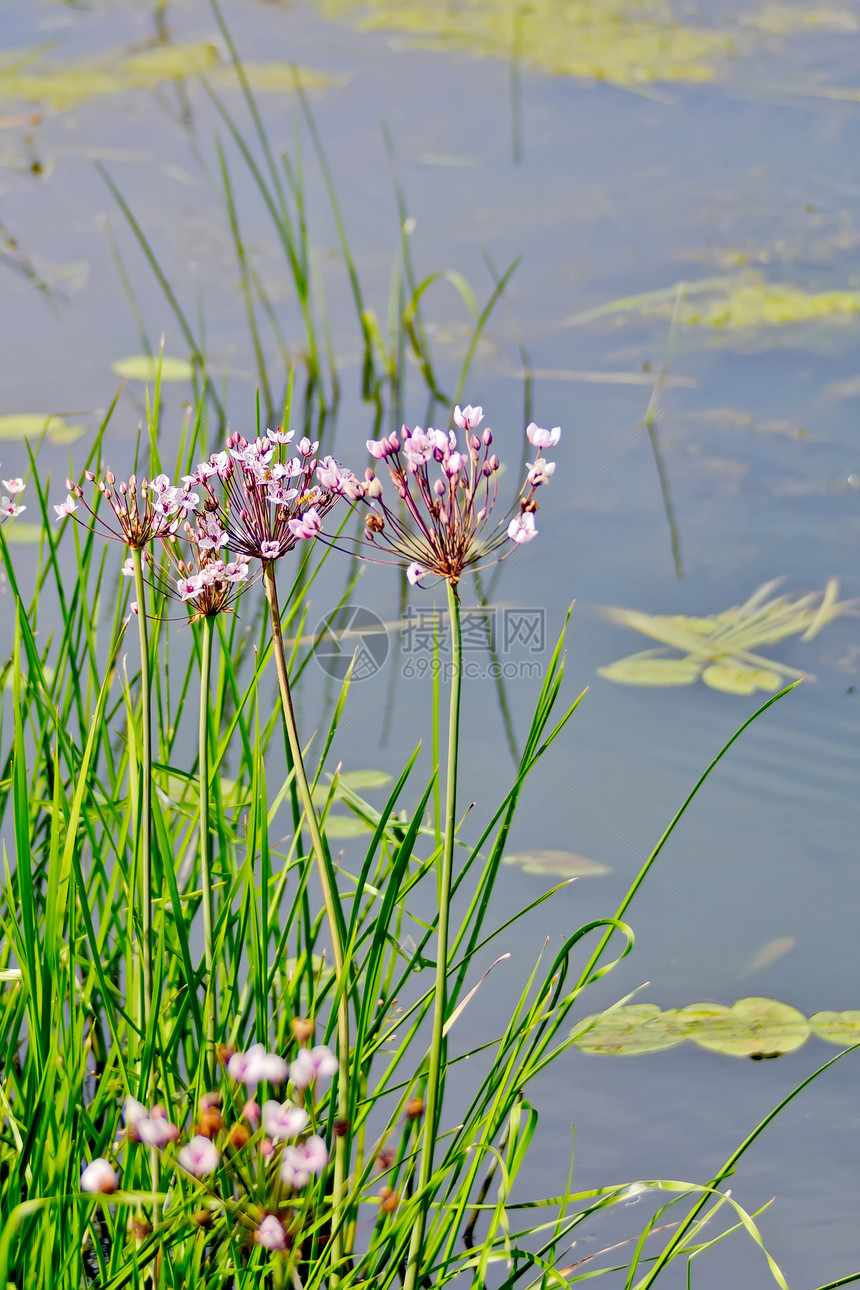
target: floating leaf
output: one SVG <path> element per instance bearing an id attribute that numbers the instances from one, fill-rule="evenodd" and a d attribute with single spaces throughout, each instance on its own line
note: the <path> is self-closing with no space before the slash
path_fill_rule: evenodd
<path id="1" fill-rule="evenodd" d="M 662 81 L 708 81 L 715 76 L 714 61 L 732 52 L 731 38 L 716 29 L 683 25 L 674 20 L 663 0 L 564 0 L 531 0 L 526 9 L 519 0 L 460 0 L 456 6 L 439 4 L 432 0 L 359 0 L 320 0 L 324 12 L 331 17 L 359 10 L 362 26 L 405 32 L 433 48 L 464 50 L 471 55 L 499 57 L 510 61 L 512 49 L 522 61 L 554 74 L 597 79 L 622 84 Z"/>
<path id="2" fill-rule="evenodd" d="M 119 360 L 111 364 L 111 370 L 119 376 L 129 380 L 155 383 L 159 368 L 159 358 L 142 355 Z M 170 358 L 165 356 L 160 359 L 161 379 L 166 382 L 191 380 L 193 376 L 193 366 L 186 360 Z"/>
<path id="3" fill-rule="evenodd" d="M 675 1012 L 662 1010 L 655 1004 L 636 1004 L 619 1007 L 608 1013 L 587 1018 L 574 1029 L 579 1032 L 585 1023 L 594 1023 L 576 1041 L 578 1047 L 586 1052 L 598 1055 L 635 1055 L 669 1048 L 681 1043 L 685 1036 L 678 1026 Z"/>
<path id="4" fill-rule="evenodd" d="M 850 1010 L 841 1012 L 823 1011 L 815 1014 L 808 1020 L 812 1033 L 829 1043 L 845 1046 L 860 1042 L 860 1011 Z"/>
<path id="5" fill-rule="evenodd" d="M 719 1005 L 694 1005 L 678 1010 L 676 1016 L 683 1035 L 701 1047 L 731 1056 L 761 1058 L 780 1055 L 798 1049 L 810 1035 L 810 1024 L 803 1014 L 790 1006 L 771 999 L 752 997 L 740 1000 L 730 1008 Z"/>
<path id="6" fill-rule="evenodd" d="M 45 434 L 50 441 L 60 445 L 74 442 L 86 432 L 85 425 L 70 425 L 60 416 L 48 414 L 13 414 L 0 417 L 0 440 L 19 440 L 29 438 L 37 438 Z"/>
<path id="7" fill-rule="evenodd" d="M 343 772 L 338 777 L 337 786 L 334 792 L 334 800 L 342 799 L 348 793 L 360 793 L 385 787 L 391 782 L 392 776 L 387 772 L 369 769 Z M 322 806 L 328 801 L 331 791 L 330 785 L 318 784 L 312 793 L 315 805 Z"/>
<path id="8" fill-rule="evenodd" d="M 335 975 L 334 970 L 324 956 L 313 954 L 311 958 L 312 975 L 317 986 L 322 987 L 328 983 Z M 298 977 L 300 981 L 306 981 L 307 971 L 307 962 L 305 958 L 288 957 L 284 963 L 284 968 L 291 983 Z"/>
<path id="9" fill-rule="evenodd" d="M 611 872 L 609 866 L 569 851 L 548 849 L 537 849 L 526 852 L 504 854 L 502 863 L 519 867 L 525 872 L 545 876 L 556 876 L 567 878 L 602 875 Z"/>
<path id="10" fill-rule="evenodd" d="M 4 535 L 8 544 L 37 545 L 44 538 L 45 532 L 43 525 L 36 523 L 26 522 L 16 519 L 10 524 L 4 525 Z"/>
<path id="11" fill-rule="evenodd" d="M 610 606 L 602 612 L 612 621 L 638 631 L 684 653 L 681 659 L 662 658 L 659 651 L 646 651 L 598 669 L 600 675 L 619 683 L 651 685 L 688 684 L 700 674 L 709 687 L 736 694 L 751 694 L 758 690 L 774 692 L 786 677 L 799 678 L 805 674 L 754 653 L 760 647 L 796 634 L 807 641 L 836 617 L 854 610 L 857 602 L 838 600 L 839 581 L 830 578 L 823 592 L 797 597 L 771 595 L 781 580 L 766 582 L 743 604 L 710 616 L 655 615 Z"/>
<path id="12" fill-rule="evenodd" d="M 751 694 L 759 690 L 770 692 L 777 690 L 782 682 L 779 674 L 768 669 L 754 668 L 738 663 L 726 661 L 711 664 L 702 671 L 702 680 L 712 688 L 728 693 L 746 695 Z"/>
<path id="13" fill-rule="evenodd" d="M 692 684 L 697 680 L 701 671 L 701 663 L 692 658 L 672 659 L 654 656 L 653 652 L 649 651 L 644 654 L 637 654 L 617 661 L 610 665 L 598 668 L 598 674 L 607 679 L 623 684 L 658 686 L 675 686 Z"/>
<path id="14" fill-rule="evenodd" d="M 367 823 L 357 815 L 348 815 L 337 813 L 331 813 L 326 817 L 324 829 L 327 836 L 334 839 L 346 839 L 365 835 L 373 830 L 373 826 Z"/>

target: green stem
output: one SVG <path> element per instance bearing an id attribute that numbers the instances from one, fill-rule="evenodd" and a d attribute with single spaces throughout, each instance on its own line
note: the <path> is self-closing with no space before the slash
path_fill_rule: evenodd
<path id="1" fill-rule="evenodd" d="M 456 587 L 448 583 L 448 600 L 452 639 L 452 674 L 449 712 L 445 834 L 441 871 L 438 884 L 439 908 L 433 1022 L 427 1077 L 423 1142 L 419 1165 L 417 1189 L 417 1212 L 413 1228 L 403 1290 L 414 1290 L 419 1277 L 429 1203 L 429 1185 L 433 1170 L 433 1149 L 438 1131 L 444 1083 L 445 1049 L 444 1027 L 447 1007 L 448 934 L 456 823 L 456 799 L 462 669 L 462 648 L 459 599 Z"/>
<path id="2" fill-rule="evenodd" d="M 339 1267 L 343 1254 L 343 1221 L 341 1212 L 346 1181 L 347 1135 L 350 1113 L 349 1082 L 349 1007 L 344 968 L 343 933 L 336 899 L 334 878 L 329 857 L 322 837 L 305 769 L 292 700 L 283 639 L 274 564 L 266 561 L 263 565 L 263 578 L 270 612 L 273 646 L 284 718 L 298 790 L 317 864 L 332 947 L 337 988 L 337 1055 L 338 1059 L 337 1108 L 338 1129 L 336 1133 L 333 1187 L 332 1258 L 335 1270 L 331 1280 L 332 1287 L 337 1285 Z"/>
<path id="3" fill-rule="evenodd" d="M 133 549 L 134 575 L 141 658 L 141 805 L 138 853 L 141 890 L 141 934 L 142 1002 L 141 1006 L 142 1038 L 144 1046 L 149 1032 L 152 1007 L 152 873 L 151 828 L 151 680 L 145 588 L 143 573 L 143 555 L 141 549 Z"/>
<path id="4" fill-rule="evenodd" d="M 212 618 L 204 617 L 202 621 L 202 640 L 200 686 L 198 769 L 199 779 L 200 875 L 201 880 L 206 972 L 204 1004 L 205 1066 L 208 1078 L 213 1075 L 216 1020 L 215 1013 L 216 1002 L 214 944 L 214 911 L 211 866 L 211 839 L 209 809 L 209 699 L 213 638 Z"/>

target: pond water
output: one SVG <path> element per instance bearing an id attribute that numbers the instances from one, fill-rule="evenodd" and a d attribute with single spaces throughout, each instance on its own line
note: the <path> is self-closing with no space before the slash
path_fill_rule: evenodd
<path id="1" fill-rule="evenodd" d="M 760 700 L 693 686 L 659 690 L 612 685 L 596 669 L 651 643 L 599 616 L 601 605 L 702 616 L 742 602 L 763 582 L 783 575 L 785 591 L 819 591 L 834 576 L 846 597 L 859 596 L 860 368 L 860 203 L 860 3 L 811 8 L 729 0 L 676 7 L 678 21 L 709 36 L 692 56 L 680 40 L 671 79 L 612 84 L 634 17 L 612 31 L 552 26 L 543 42 L 520 32 L 521 59 L 471 53 L 504 45 L 510 6 L 450 6 L 447 48 L 415 43 L 395 5 L 370 10 L 390 26 L 360 27 L 358 8 L 240 0 L 222 11 L 244 59 L 305 67 L 333 78 L 310 94 L 367 302 L 384 318 L 399 229 L 385 127 L 414 226 L 410 241 L 418 276 L 449 268 L 464 274 L 482 302 L 514 257 L 522 257 L 478 349 L 464 398 L 482 404 L 514 469 L 523 423 L 522 338 L 533 373 L 533 419 L 565 429 L 537 543 L 511 557 L 492 588 L 500 629 L 504 610 L 542 621 L 551 643 L 574 597 L 567 661 L 568 695 L 591 690 L 527 791 L 510 846 L 574 850 L 612 868 L 577 883 L 497 946 L 509 953 L 474 1006 L 469 1039 L 497 1032 L 513 989 L 548 935 L 552 946 L 586 919 L 611 912 L 699 773 Z M 175 320 L 95 163 L 100 160 L 129 203 L 191 319 L 203 316 L 211 365 L 227 375 L 226 405 L 234 428 L 250 425 L 255 376 L 227 218 L 218 194 L 214 132 L 227 133 L 197 81 L 132 85 L 127 58 L 157 34 L 146 4 L 2 0 L 0 85 L 21 51 L 80 72 L 72 98 L 0 98 L 0 234 L 4 240 L 0 414 L 59 413 L 88 428 L 72 455 L 76 464 L 117 385 L 109 364 L 141 350 L 140 334 L 104 233 L 109 223 L 150 339 L 181 359 L 188 353 Z M 589 1012 L 648 982 L 638 997 L 668 1007 L 764 994 L 811 1012 L 860 1007 L 856 932 L 860 899 L 858 623 L 845 616 L 811 640 L 768 647 L 782 662 L 815 674 L 747 731 L 704 788 L 631 909 L 636 951 L 589 996 Z M 778 1099 L 837 1050 L 816 1040 L 773 1063 L 735 1060 L 687 1046 L 633 1059 L 567 1054 L 532 1090 L 543 1117 L 529 1181 L 537 1194 L 563 1190 L 574 1123 L 579 1187 L 656 1176 L 704 1181 Z M 849 1056 L 806 1091 L 746 1156 L 733 1194 L 749 1207 L 776 1196 L 760 1227 L 791 1285 L 818 1285 L 857 1269 L 858 1058 Z M 655 374 L 668 353 L 670 317 L 636 308 L 571 322 L 611 300 L 664 289 L 713 277 L 750 284 L 785 284 L 813 297 L 835 292 L 822 317 L 747 328 L 684 322 L 673 339 L 657 432 L 676 528 L 675 553 L 645 415 Z M 346 768 L 396 770 L 421 736 L 429 770 L 429 684 L 403 652 L 354 688 L 335 752 Z M 343 388 L 333 450 L 357 465 L 374 413 L 360 398 L 360 338 L 325 189 L 305 135 L 308 212 Z M 513 773 L 496 684 L 478 677 L 467 691 L 463 799 L 484 819 Z M 293 343 L 300 335 L 287 275 L 263 208 L 234 150 L 228 152 L 246 244 Z M 440 283 L 427 295 L 427 317 L 441 384 L 452 391 L 469 336 L 469 315 L 452 287 Z M 697 1261 L 696 1285 L 765 1285 L 768 1273 L 755 1247 L 740 1239 Z M 161 32 L 173 46 L 223 43 L 210 8 L 196 0 L 164 7 Z M 351 599 L 389 622 L 403 615 L 395 578 L 369 564 Z M 110 429 L 113 462 L 132 454 L 144 386 L 129 383 Z M 284 91 L 260 95 L 273 145 L 292 147 L 296 99 Z M 498 894 L 499 918 L 531 900 L 550 880 L 506 867 Z M 553 59 L 572 48 L 605 58 L 610 80 L 553 74 Z M 537 681 L 510 677 L 506 690 L 515 742 L 522 742 Z M 343 565 L 315 587 L 309 623 L 321 620 L 343 588 Z M 302 695 L 303 720 L 311 728 L 328 680 L 310 668 Z M 427 396 L 416 370 L 408 379 L 404 415 L 423 423 Z M 62 479 L 69 449 L 45 442 L 39 463 Z M 165 425 L 179 427 L 187 384 L 167 389 Z M 4 475 L 27 471 L 23 444 L 2 443 Z M 596 1223 L 576 1249 L 579 1258 L 610 1242 L 609 1228 Z M 88 97 L 97 66 L 120 68 L 111 92 Z M 795 948 L 746 973 L 763 947 L 779 938 Z M 668 5 L 635 5 L 635 22 L 668 22 Z M 612 1227 L 611 1240 L 640 1231 L 641 1205 Z M 521 19 L 547 23 L 566 7 L 536 4 Z M 519 644 L 509 654 L 516 667 L 549 657 Z M 414 612 L 432 605 L 435 592 L 411 592 Z"/>

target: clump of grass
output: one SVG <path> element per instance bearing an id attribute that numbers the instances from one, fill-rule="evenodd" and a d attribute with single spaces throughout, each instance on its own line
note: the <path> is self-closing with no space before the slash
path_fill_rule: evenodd
<path id="1" fill-rule="evenodd" d="M 584 992 L 633 946 L 624 910 L 703 779 L 696 786 L 617 913 L 574 930 L 549 961 L 541 956 L 515 990 L 509 1022 L 493 1040 L 450 1057 L 446 1039 L 480 1003 L 481 957 L 505 928 L 492 922 L 492 894 L 523 785 L 570 721 L 582 697 L 563 703 L 563 634 L 551 655 L 516 770 L 474 840 L 466 840 L 456 814 L 463 766 L 459 667 L 450 691 L 444 798 L 436 802 L 436 773 L 419 782 L 417 748 L 378 811 L 326 769 L 327 756 L 350 701 L 348 676 L 311 758 L 288 703 L 267 713 L 259 694 L 274 665 L 288 696 L 301 665 L 282 644 L 328 552 L 315 538 L 311 512 L 325 502 L 312 480 L 285 500 L 265 438 L 255 454 L 237 437 L 201 465 L 201 418 L 185 422 L 171 484 L 158 469 L 158 392 L 148 435 L 151 464 L 136 506 L 161 517 L 132 552 L 132 579 L 120 578 L 74 487 L 59 509 L 62 538 L 51 524 L 47 491 L 33 461 L 30 480 L 44 527 L 33 596 L 25 600 L 1 529 L 0 546 L 16 610 L 11 720 L 0 725 L 0 809 L 15 839 L 1 898 L 0 1039 L 7 1054 L 0 1081 L 5 1128 L 0 1144 L 0 1282 L 46 1287 L 194 1284 L 335 1287 L 442 1284 L 465 1275 L 478 1286 L 502 1268 L 504 1286 L 534 1286 L 549 1277 L 579 1224 L 630 1196 L 627 1183 L 519 1201 L 512 1195 L 538 1120 L 527 1094 L 531 1081 L 577 1041 L 569 1021 Z M 342 795 L 376 825 L 356 864 L 332 864 L 325 819 Z M 273 486 L 290 535 L 278 557 L 261 547 L 275 537 L 248 529 L 260 455 L 262 488 Z M 137 674 L 126 674 L 130 584 L 145 625 Z M 226 544 L 218 537 L 215 506 L 202 503 L 236 475 L 249 500 L 221 512 Z M 131 495 L 110 482 L 93 494 L 92 511 L 113 523 Z M 201 697 L 196 760 L 188 761 L 182 714 L 195 691 Z M 239 599 L 219 608 L 218 588 L 241 554 L 248 563 Z M 717 1188 L 682 1187 L 677 1199 L 732 1204 Z M 281 599 L 270 591 L 275 558 L 295 576 Z M 333 487 L 354 488 L 358 481 L 328 461 L 321 477 Z M 178 656 L 175 595 L 184 598 L 185 641 L 191 646 Z M 448 578 L 451 621 L 458 622 L 462 551 L 457 579 Z M 561 882 L 512 919 L 525 918 L 565 888 Z M 189 552 L 177 584 L 174 548 L 182 533 Z M 255 649 L 241 648 L 244 621 L 257 622 Z M 268 587 L 268 615 L 254 613 L 261 582 Z M 38 629 L 50 611 L 62 629 L 52 635 Z M 139 875 L 148 858 L 150 917 Z M 644 1237 L 631 1254 L 630 1278 L 643 1258 Z M 446 1089 L 457 1075 L 456 1120 Z M 292 832 L 282 835 L 281 807 L 291 815 Z M 698 1247 L 695 1221 L 683 1257 Z M 98 440 L 89 465 L 101 477 Z M 282 730 L 286 735 L 286 763 L 276 752 Z"/>

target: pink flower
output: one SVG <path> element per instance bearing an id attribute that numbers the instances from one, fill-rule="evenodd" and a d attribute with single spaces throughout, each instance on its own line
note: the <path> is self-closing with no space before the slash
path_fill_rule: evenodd
<path id="1" fill-rule="evenodd" d="M 124 1116 L 128 1138 L 160 1149 L 178 1137 L 178 1129 L 169 1121 L 163 1108 L 155 1106 L 150 1113 L 145 1106 L 134 1098 L 127 1097 L 124 1106 Z"/>
<path id="2" fill-rule="evenodd" d="M 181 578 L 177 580 L 177 590 L 182 601 L 188 601 L 196 598 L 201 594 L 204 589 L 204 582 L 200 574 L 187 578 Z"/>
<path id="3" fill-rule="evenodd" d="M 556 463 L 547 461 L 539 457 L 534 464 L 528 467 L 527 481 L 528 485 L 534 488 L 547 483 L 554 472 L 556 468 Z"/>
<path id="4" fill-rule="evenodd" d="M 96 1158 L 88 1165 L 83 1170 L 80 1181 L 81 1190 L 88 1193 L 100 1193 L 111 1194 L 116 1191 L 118 1183 L 116 1172 L 105 1158 Z"/>
<path id="5" fill-rule="evenodd" d="M 514 542 L 521 545 L 528 543 L 539 533 L 536 528 L 533 513 L 525 512 L 512 519 L 507 530 L 507 536 Z"/>
<path id="6" fill-rule="evenodd" d="M 338 1066 L 337 1058 L 327 1046 L 319 1045 L 310 1050 L 304 1047 L 300 1049 L 295 1060 L 290 1064 L 290 1081 L 296 1089 L 305 1089 L 317 1078 L 328 1078 L 337 1072 Z"/>
<path id="7" fill-rule="evenodd" d="M 57 519 L 61 520 L 73 514 L 77 509 L 77 504 L 73 496 L 69 494 L 64 502 L 54 505 L 54 509 L 56 514 Z"/>
<path id="8" fill-rule="evenodd" d="M 418 584 L 420 580 L 427 572 L 423 567 L 416 562 L 414 562 L 408 566 L 406 572 L 408 581 L 412 585 Z"/>
<path id="9" fill-rule="evenodd" d="M 529 441 L 532 445 L 542 450 L 554 446 L 559 442 L 561 433 L 560 427 L 555 427 L 551 430 L 542 429 L 532 422 L 527 427 L 526 434 Z"/>
<path id="10" fill-rule="evenodd" d="M 253 1087 L 264 1081 L 273 1084 L 286 1083 L 288 1076 L 288 1065 L 284 1059 L 266 1051 L 263 1044 L 255 1044 L 246 1052 L 237 1052 L 230 1059 L 227 1065 L 227 1073 L 230 1078 L 249 1087 Z"/>
<path id="11" fill-rule="evenodd" d="M 321 1173 L 328 1162 L 328 1152 L 322 1139 L 315 1135 L 298 1147 L 287 1147 L 283 1150 L 281 1169 L 281 1179 L 284 1185 L 296 1190 L 302 1189 L 309 1183 L 312 1176 Z"/>
<path id="12" fill-rule="evenodd" d="M 283 1103 L 268 1101 L 262 1106 L 262 1123 L 264 1131 L 274 1141 L 297 1137 L 309 1124 L 309 1115 L 305 1110 L 288 1101 Z"/>
<path id="13" fill-rule="evenodd" d="M 260 549 L 261 557 L 265 560 L 273 560 L 277 558 L 281 555 L 281 543 L 276 540 L 264 540 L 260 545 Z"/>
<path id="14" fill-rule="evenodd" d="M 473 407 L 467 404 L 462 410 L 456 405 L 453 415 L 454 422 L 460 429 L 470 431 L 476 429 L 483 417 L 483 411 L 481 406 Z"/>
<path id="15" fill-rule="evenodd" d="M 275 430 L 267 429 L 266 433 L 266 437 L 274 443 L 279 444 L 287 444 L 291 442 L 294 436 L 294 431 L 284 431 L 279 427 Z"/>
<path id="16" fill-rule="evenodd" d="M 15 495 L 23 491 L 25 487 L 23 479 L 19 477 L 13 479 L 0 481 L 3 487 L 11 495 Z"/>
<path id="17" fill-rule="evenodd" d="M 322 529 L 321 519 L 316 509 L 312 507 L 299 518 L 289 520 L 289 528 L 294 537 L 307 540 L 316 536 Z"/>
<path id="18" fill-rule="evenodd" d="M 22 506 L 16 505 L 7 495 L 0 497 L 0 516 L 7 518 L 13 518 L 17 516 L 27 509 L 26 506 Z"/>
<path id="19" fill-rule="evenodd" d="M 271 1251 L 282 1251 L 286 1249 L 287 1242 L 285 1229 L 279 1219 L 274 1214 L 267 1214 L 261 1221 L 255 1233 L 255 1241 L 264 1248 Z"/>
<path id="20" fill-rule="evenodd" d="M 220 1158 L 218 1150 L 208 1138 L 200 1136 L 195 1136 L 178 1152 L 177 1159 L 179 1164 L 188 1172 L 197 1177 L 213 1172 L 219 1166 Z"/>

